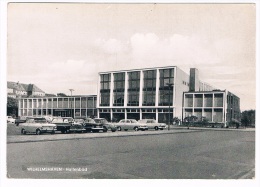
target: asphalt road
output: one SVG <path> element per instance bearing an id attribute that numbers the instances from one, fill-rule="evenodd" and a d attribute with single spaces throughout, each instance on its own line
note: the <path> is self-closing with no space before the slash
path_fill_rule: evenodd
<path id="1" fill-rule="evenodd" d="M 77 178 L 102 179 L 174 179 L 250 179 L 254 178 L 255 156 L 255 132 L 237 131 L 190 131 L 190 133 L 180 133 L 153 135 L 114 137 L 109 137 L 86 139 L 77 139 L 49 141 L 18 143 L 7 143 L 7 174 L 9 178 L 46 178 L 50 179 L 65 178 L 73 179 Z"/>

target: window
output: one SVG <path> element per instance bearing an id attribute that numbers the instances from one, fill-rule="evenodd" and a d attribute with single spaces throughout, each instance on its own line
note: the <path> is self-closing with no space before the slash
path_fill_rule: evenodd
<path id="1" fill-rule="evenodd" d="M 148 71 L 144 71 L 144 78 L 143 95 L 143 106 L 154 106 L 155 104 L 156 80 L 156 70 L 146 70 Z"/>
<path id="2" fill-rule="evenodd" d="M 113 106 L 124 106 L 124 98 L 125 82 L 125 74 L 124 72 L 122 73 L 115 73 L 114 76 L 114 82 L 113 99 Z"/>
<path id="3" fill-rule="evenodd" d="M 104 74 L 100 75 L 101 80 L 100 83 L 101 88 L 100 91 L 100 106 L 109 106 L 110 100 L 110 83 L 111 79 L 110 74 Z"/>
<path id="4" fill-rule="evenodd" d="M 173 68 L 171 69 L 161 69 L 160 72 L 160 78 L 159 95 L 159 106 L 164 106 L 173 105 L 173 86 L 170 86 L 169 88 L 169 84 L 173 84 L 174 82 L 174 70 Z M 184 81 L 183 82 L 184 84 Z"/>
<path id="5" fill-rule="evenodd" d="M 126 105 L 131 106 L 138 106 L 139 104 L 140 85 L 140 72 L 129 72 L 128 75 L 128 104 Z"/>

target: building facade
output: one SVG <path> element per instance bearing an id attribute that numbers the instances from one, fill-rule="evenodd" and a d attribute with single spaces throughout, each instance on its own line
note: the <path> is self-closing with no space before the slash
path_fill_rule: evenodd
<path id="1" fill-rule="evenodd" d="M 17 98 L 27 96 L 45 96 L 45 92 L 43 91 L 35 85 L 33 84 L 25 84 L 17 82 L 12 82 L 8 81 L 7 84 L 7 95 L 8 97 Z"/>
<path id="2" fill-rule="evenodd" d="M 207 120 L 208 122 L 217 123 L 223 124 L 223 126 L 229 126 L 230 123 L 240 121 L 240 98 L 228 91 L 212 90 L 214 91 L 208 91 L 186 92 L 183 93 L 183 115 L 182 121 L 187 117 L 192 116 L 196 116 L 199 121 L 202 121 L 203 118 Z"/>
<path id="3" fill-rule="evenodd" d="M 160 122 L 166 122 L 174 117 L 182 118 L 182 100 L 183 92 L 187 92 L 191 89 L 203 89 L 207 83 L 201 83 L 198 79 L 198 74 L 196 69 L 192 68 L 191 71 L 191 76 L 186 73 L 176 66 L 171 66 L 169 67 L 164 67 L 141 69 L 106 72 L 99 73 L 97 104 L 98 116 L 106 118 L 109 120 L 116 120 L 133 118 L 138 120 L 141 119 L 150 118 L 155 119 Z"/>
<path id="4" fill-rule="evenodd" d="M 45 116 L 49 115 L 53 116 L 72 117 L 86 117 L 97 116 L 97 112 L 96 105 L 97 99 L 96 95 L 85 95 L 81 96 L 61 97 L 54 96 L 56 97 L 32 97 L 20 98 L 19 101 L 19 106 L 18 115 L 21 116 Z"/>

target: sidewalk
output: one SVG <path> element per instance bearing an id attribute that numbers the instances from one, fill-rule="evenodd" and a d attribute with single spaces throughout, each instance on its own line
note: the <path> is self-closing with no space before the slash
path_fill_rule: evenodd
<path id="1" fill-rule="evenodd" d="M 159 131 L 153 131 L 155 130 L 147 131 L 119 131 L 113 132 L 109 131 L 105 133 L 101 132 L 97 133 L 81 133 L 61 134 L 59 133 L 51 135 L 50 134 L 34 135 L 36 134 L 18 135 L 7 136 L 7 143 L 22 143 L 29 142 L 50 141 L 68 140 L 77 139 L 85 139 L 102 138 L 115 137 L 136 136 L 157 135 L 165 134 L 182 133 L 200 132 L 202 130 L 190 130 L 186 129 L 172 129 L 168 131 L 168 129 L 166 129 Z"/>
<path id="2" fill-rule="evenodd" d="M 31 142 L 52 141 L 68 140 L 77 139 L 85 139 L 102 138 L 115 137 L 136 136 L 158 135 L 166 134 L 183 133 L 201 132 L 206 130 L 217 131 L 255 131 L 255 129 L 240 129 L 214 128 L 210 128 L 190 127 L 188 130 L 187 127 L 181 126 L 175 126 L 168 130 L 167 128 L 163 130 L 159 131 L 153 131 L 155 130 L 147 131 L 122 131 L 102 133 L 103 132 L 97 133 L 84 133 L 62 134 L 58 134 L 58 133 L 53 135 L 47 134 L 37 135 L 33 134 L 23 135 L 17 135 L 7 136 L 7 143 L 20 143 Z"/>
<path id="3" fill-rule="evenodd" d="M 221 131 L 251 131 L 249 132 L 255 131 L 255 128 L 237 128 L 239 129 L 233 128 L 222 128 L 214 127 L 216 128 L 206 127 L 195 127 L 191 126 L 190 128 L 189 126 L 189 130 L 206 130 Z M 179 126 L 175 125 L 171 128 L 174 129 L 188 129 L 188 127 L 186 126 Z"/>

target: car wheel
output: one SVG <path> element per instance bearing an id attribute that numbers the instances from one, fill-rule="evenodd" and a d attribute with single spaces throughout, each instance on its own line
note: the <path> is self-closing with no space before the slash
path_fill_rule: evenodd
<path id="1" fill-rule="evenodd" d="M 138 131 L 138 127 L 134 127 L 134 130 L 137 131 Z"/>
<path id="2" fill-rule="evenodd" d="M 116 130 L 121 131 L 122 130 L 120 126 L 116 128 L 118 129 Z"/>
<path id="3" fill-rule="evenodd" d="M 61 132 L 64 134 L 66 134 L 70 131 L 66 129 Z"/>
<path id="4" fill-rule="evenodd" d="M 26 133 L 25 129 L 23 129 L 20 131 L 22 132 L 20 133 L 25 135 Z"/>
<path id="5" fill-rule="evenodd" d="M 103 132 L 107 132 L 107 128 L 105 126 L 103 129 Z"/>
<path id="6" fill-rule="evenodd" d="M 36 131 L 36 135 L 40 135 L 41 133 L 41 132 L 38 128 Z"/>
<path id="7" fill-rule="evenodd" d="M 154 129 L 157 130 L 158 130 L 158 127 L 156 125 Z"/>
<path id="8" fill-rule="evenodd" d="M 55 133 L 54 129 L 51 133 L 51 134 L 55 134 Z"/>

